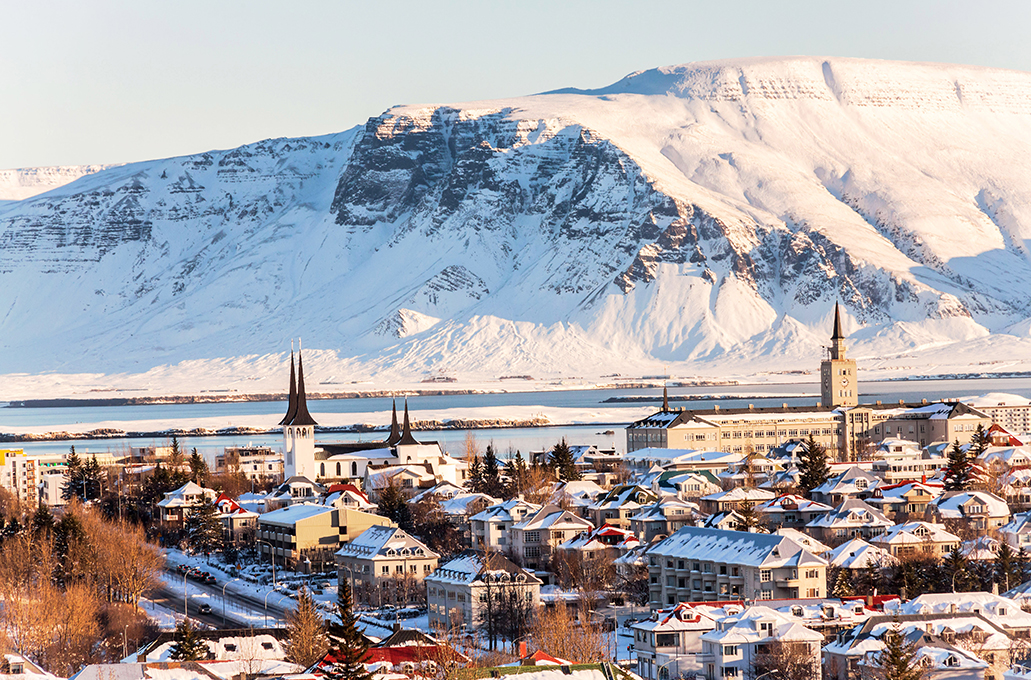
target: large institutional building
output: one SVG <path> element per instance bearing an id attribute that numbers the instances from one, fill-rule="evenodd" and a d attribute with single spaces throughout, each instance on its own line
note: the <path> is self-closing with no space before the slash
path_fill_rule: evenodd
<path id="1" fill-rule="evenodd" d="M 710 410 L 671 409 L 665 394 L 660 411 L 627 427 L 627 452 L 646 448 L 697 449 L 738 453 L 764 453 L 788 441 L 812 437 L 842 460 L 852 460 L 871 445 L 886 438 L 906 439 L 922 446 L 937 442 L 968 442 L 979 424 L 988 429 L 993 421 L 987 414 L 959 402 L 874 404 L 858 404 L 858 379 L 856 361 L 847 358 L 839 310 L 836 305 L 829 357 L 821 362 L 821 402 L 812 406 L 755 407 L 724 409 L 717 406 Z"/>

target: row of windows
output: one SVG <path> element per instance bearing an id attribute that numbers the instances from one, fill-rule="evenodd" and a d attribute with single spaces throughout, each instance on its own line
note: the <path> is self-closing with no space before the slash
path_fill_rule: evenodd
<path id="1" fill-rule="evenodd" d="M 358 477 L 358 466 L 357 462 L 351 462 L 351 477 Z M 335 473 L 336 477 L 342 477 L 342 467 L 340 462 L 337 462 L 335 466 Z M 326 477 L 326 463 L 320 463 L 320 477 Z M 270 465 L 268 469 L 273 469 Z"/>

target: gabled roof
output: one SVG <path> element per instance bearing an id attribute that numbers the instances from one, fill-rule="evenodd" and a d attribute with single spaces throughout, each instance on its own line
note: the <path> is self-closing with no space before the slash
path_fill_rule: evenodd
<path id="1" fill-rule="evenodd" d="M 509 578 L 508 582 L 522 583 L 530 586 L 541 585 L 542 581 L 532 573 L 524 570 L 500 553 L 487 554 L 478 550 L 465 550 L 441 565 L 426 579 L 456 585 L 468 585 L 482 581 L 485 574 L 489 573 L 494 575 L 507 574 Z"/>
<path id="2" fill-rule="evenodd" d="M 895 560 L 884 550 L 859 539 L 855 538 L 832 550 L 828 557 L 832 566 L 849 569 L 859 569 L 871 566 L 885 566 Z"/>
<path id="3" fill-rule="evenodd" d="M 774 535 L 686 526 L 651 547 L 649 554 L 664 556 L 695 559 L 755 566 L 827 565 L 826 560 L 812 554 L 790 538 Z"/>
<path id="4" fill-rule="evenodd" d="M 374 525 L 365 530 L 351 541 L 343 545 L 336 553 L 337 555 L 362 558 L 391 557 L 408 555 L 414 558 L 439 558 L 438 554 L 431 550 L 420 541 L 397 527 L 387 527 Z"/>
<path id="5" fill-rule="evenodd" d="M 874 527 L 879 526 L 888 527 L 894 524 L 880 511 L 860 499 L 848 499 L 832 511 L 815 518 L 806 525 L 807 527 L 820 528 L 832 528 L 870 526 Z"/>
<path id="6" fill-rule="evenodd" d="M 513 529 L 518 528 L 523 530 L 549 529 L 561 524 L 571 524 L 584 529 L 593 529 L 593 523 L 557 506 L 549 504 L 532 514 L 527 516 L 521 521 L 513 525 Z"/>

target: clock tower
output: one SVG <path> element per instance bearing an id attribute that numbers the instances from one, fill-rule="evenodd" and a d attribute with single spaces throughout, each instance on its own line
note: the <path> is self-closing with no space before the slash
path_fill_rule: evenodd
<path id="1" fill-rule="evenodd" d="M 832 409 L 842 406 L 858 406 L 858 388 L 856 362 L 846 358 L 846 350 L 841 325 L 839 305 L 835 304 L 834 326 L 831 346 L 827 348 L 830 356 L 821 362 L 821 407 Z"/>

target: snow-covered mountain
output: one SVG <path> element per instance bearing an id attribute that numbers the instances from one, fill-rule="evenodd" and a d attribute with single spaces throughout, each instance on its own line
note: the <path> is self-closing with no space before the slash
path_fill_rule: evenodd
<path id="1" fill-rule="evenodd" d="M 83 166 L 55 166 L 24 168 L 0 170 L 0 202 L 23 200 L 69 183 L 83 176 L 97 172 L 113 166 L 105 165 L 85 165 Z"/>
<path id="2" fill-rule="evenodd" d="M 246 365 L 255 377 L 278 365 L 288 337 L 302 335 L 328 378 L 405 382 L 438 372 L 480 378 L 510 374 L 584 376 L 668 369 L 675 375 L 814 368 L 829 333 L 833 302 L 845 304 L 853 349 L 871 368 L 957 366 L 1031 358 L 1031 74 L 960 66 L 803 57 L 696 63 L 635 73 L 601 90 L 568 90 L 488 103 L 395 107 L 358 128 L 326 137 L 270 140 L 236 149 L 108 168 L 36 197 L 0 206 L 0 372 L 136 372 L 161 364 L 219 359 L 189 366 Z"/>

